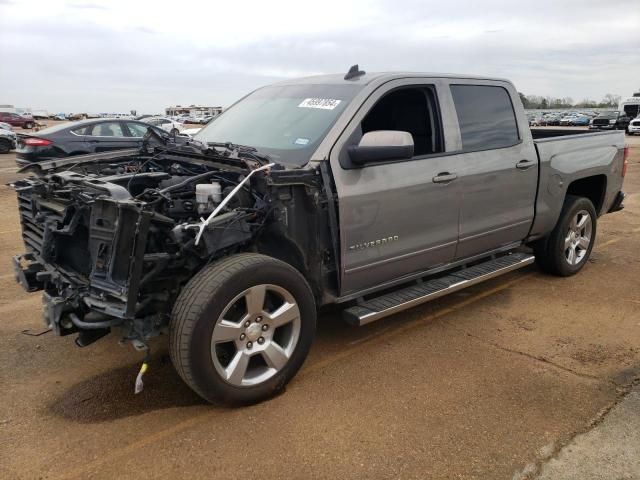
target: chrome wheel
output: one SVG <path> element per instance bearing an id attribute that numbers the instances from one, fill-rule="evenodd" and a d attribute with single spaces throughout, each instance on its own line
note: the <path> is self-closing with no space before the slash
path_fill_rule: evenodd
<path id="1" fill-rule="evenodd" d="M 591 216 L 586 210 L 580 210 L 573 218 L 569 226 L 564 243 L 564 248 L 565 258 L 568 264 L 574 266 L 582 262 L 587 254 L 592 238 L 592 232 L 593 228 Z"/>
<path id="2" fill-rule="evenodd" d="M 219 374 L 227 383 L 239 387 L 254 386 L 269 379 L 284 368 L 294 351 L 299 339 L 301 327 L 300 312 L 293 295 L 284 288 L 268 283 L 251 287 L 234 298 L 224 309 L 213 330 L 211 341 L 211 354 L 214 366 Z"/>

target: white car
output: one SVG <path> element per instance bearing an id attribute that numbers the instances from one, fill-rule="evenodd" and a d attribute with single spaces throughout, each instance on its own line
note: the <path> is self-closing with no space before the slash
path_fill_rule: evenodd
<path id="1" fill-rule="evenodd" d="M 0 122 L 0 130 L 3 130 L 12 131 L 12 126 L 9 124 L 4 122 Z"/>
<path id="2" fill-rule="evenodd" d="M 181 123 L 166 117 L 150 117 L 139 120 L 141 121 L 158 127 L 172 134 L 177 134 L 181 133 L 185 130 L 185 126 Z"/>
<path id="3" fill-rule="evenodd" d="M 190 138 L 192 137 L 202 129 L 202 127 L 196 127 L 194 128 L 189 128 L 185 129 L 180 132 L 180 135 L 184 136 L 188 136 Z"/>
<path id="4" fill-rule="evenodd" d="M 628 133 L 631 135 L 640 134 L 640 116 L 638 116 L 629 123 L 628 129 Z"/>

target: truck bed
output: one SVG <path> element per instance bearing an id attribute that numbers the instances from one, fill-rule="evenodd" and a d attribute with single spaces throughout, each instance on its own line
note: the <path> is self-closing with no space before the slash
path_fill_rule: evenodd
<path id="1" fill-rule="evenodd" d="M 606 213 L 621 189 L 622 179 L 623 153 L 625 141 L 624 131 L 602 131 L 547 129 L 531 129 L 539 161 L 539 187 L 536 202 L 536 214 L 531 234 L 535 235 L 550 231 L 555 224 L 562 208 L 562 199 L 573 183 L 583 178 L 591 178 L 592 182 L 601 181 L 605 192 L 603 198 L 593 199 L 598 214 Z"/>
<path id="2" fill-rule="evenodd" d="M 562 137 L 595 133 L 603 133 L 598 131 L 586 130 L 582 130 L 562 128 L 531 128 L 532 136 L 534 140 L 541 139 L 557 137 Z"/>

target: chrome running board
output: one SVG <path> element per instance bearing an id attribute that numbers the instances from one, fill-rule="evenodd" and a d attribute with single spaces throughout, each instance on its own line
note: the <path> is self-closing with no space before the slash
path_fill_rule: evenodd
<path id="1" fill-rule="evenodd" d="M 446 275 L 441 277 L 426 281 L 362 302 L 343 311 L 343 318 L 349 323 L 356 326 L 361 326 L 443 296 L 466 288 L 529 265 L 534 262 L 534 256 L 526 253 L 511 253 Z"/>

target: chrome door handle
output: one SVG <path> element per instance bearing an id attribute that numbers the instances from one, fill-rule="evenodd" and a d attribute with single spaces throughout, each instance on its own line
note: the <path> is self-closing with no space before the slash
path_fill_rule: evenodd
<path id="1" fill-rule="evenodd" d="M 522 170 L 526 170 L 530 168 L 535 165 L 536 165 L 536 162 L 531 161 L 527 160 L 521 160 L 516 164 L 516 168 Z"/>
<path id="2" fill-rule="evenodd" d="M 457 179 L 457 174 L 448 172 L 441 172 L 432 178 L 433 183 L 449 183 L 456 179 Z"/>

